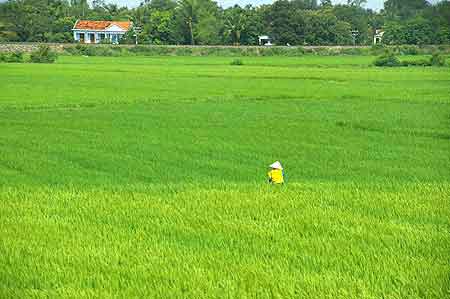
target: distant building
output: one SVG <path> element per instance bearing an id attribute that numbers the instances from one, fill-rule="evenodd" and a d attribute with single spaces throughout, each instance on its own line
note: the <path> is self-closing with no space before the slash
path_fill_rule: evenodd
<path id="1" fill-rule="evenodd" d="M 258 37 L 259 39 L 259 45 L 262 46 L 270 46 L 272 45 L 271 40 L 272 39 L 268 36 L 266 35 L 262 35 Z"/>
<path id="2" fill-rule="evenodd" d="M 128 30 L 132 28 L 132 22 L 128 21 L 97 21 L 81 20 L 77 20 L 72 30 L 74 35 L 74 41 L 82 43 L 99 43 L 106 40 L 116 45 L 119 41 Z"/>
<path id="3" fill-rule="evenodd" d="M 381 43 L 382 43 L 383 35 L 384 35 L 384 31 L 380 29 L 377 29 L 375 32 L 374 36 L 374 40 L 373 42 L 375 45 Z"/>

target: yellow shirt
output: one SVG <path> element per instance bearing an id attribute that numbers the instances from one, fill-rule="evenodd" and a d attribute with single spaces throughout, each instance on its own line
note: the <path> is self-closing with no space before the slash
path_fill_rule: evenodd
<path id="1" fill-rule="evenodd" d="M 282 170 L 278 169 L 273 169 L 268 172 L 269 181 L 272 183 L 276 184 L 280 184 L 284 183 L 283 173 Z"/>

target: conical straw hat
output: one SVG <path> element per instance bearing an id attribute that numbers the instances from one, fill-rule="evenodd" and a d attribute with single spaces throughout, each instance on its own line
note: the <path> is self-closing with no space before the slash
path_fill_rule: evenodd
<path id="1" fill-rule="evenodd" d="M 278 161 L 275 162 L 268 167 L 275 169 L 279 169 L 282 170 L 283 168 L 280 162 Z"/>

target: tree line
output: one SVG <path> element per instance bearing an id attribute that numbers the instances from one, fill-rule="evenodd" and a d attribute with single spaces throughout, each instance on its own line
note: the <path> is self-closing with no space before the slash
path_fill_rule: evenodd
<path id="1" fill-rule="evenodd" d="M 385 0 L 384 9 L 378 12 L 364 8 L 365 0 L 347 0 L 347 4 L 333 5 L 331 0 L 277 0 L 272 5 L 250 6 L 241 7 L 237 5 L 224 9 L 212 0 L 146 0 L 135 8 L 120 7 L 101 0 L 94 0 L 89 3 L 85 0 L 9 0 L 0 4 L 0 41 L 31 42 L 73 42 L 72 29 L 77 19 L 98 20 L 131 20 L 138 29 L 138 39 L 141 44 L 228 45 L 257 45 L 259 35 L 269 35 L 275 45 L 368 45 L 372 43 L 375 30 L 383 29 L 385 33 L 383 39 L 383 44 L 450 44 L 450 1 L 442 1 L 433 5 L 425 0 Z M 134 42 L 134 32 L 129 32 L 121 42 Z"/>

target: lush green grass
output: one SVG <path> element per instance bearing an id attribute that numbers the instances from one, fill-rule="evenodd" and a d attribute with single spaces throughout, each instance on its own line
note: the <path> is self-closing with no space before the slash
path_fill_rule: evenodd
<path id="1" fill-rule="evenodd" d="M 444 298 L 450 295 L 450 75 L 449 68 L 409 68 L 387 69 L 370 67 L 373 57 L 326 57 L 305 56 L 297 58 L 269 57 L 245 57 L 243 66 L 228 65 L 233 58 L 210 57 L 61 57 L 55 65 L 0 64 L 0 297 L 51 296 L 76 297 L 193 297 L 416 298 Z M 274 188 L 265 184 L 266 165 L 278 159 L 284 164 L 288 178 L 287 186 Z"/>

